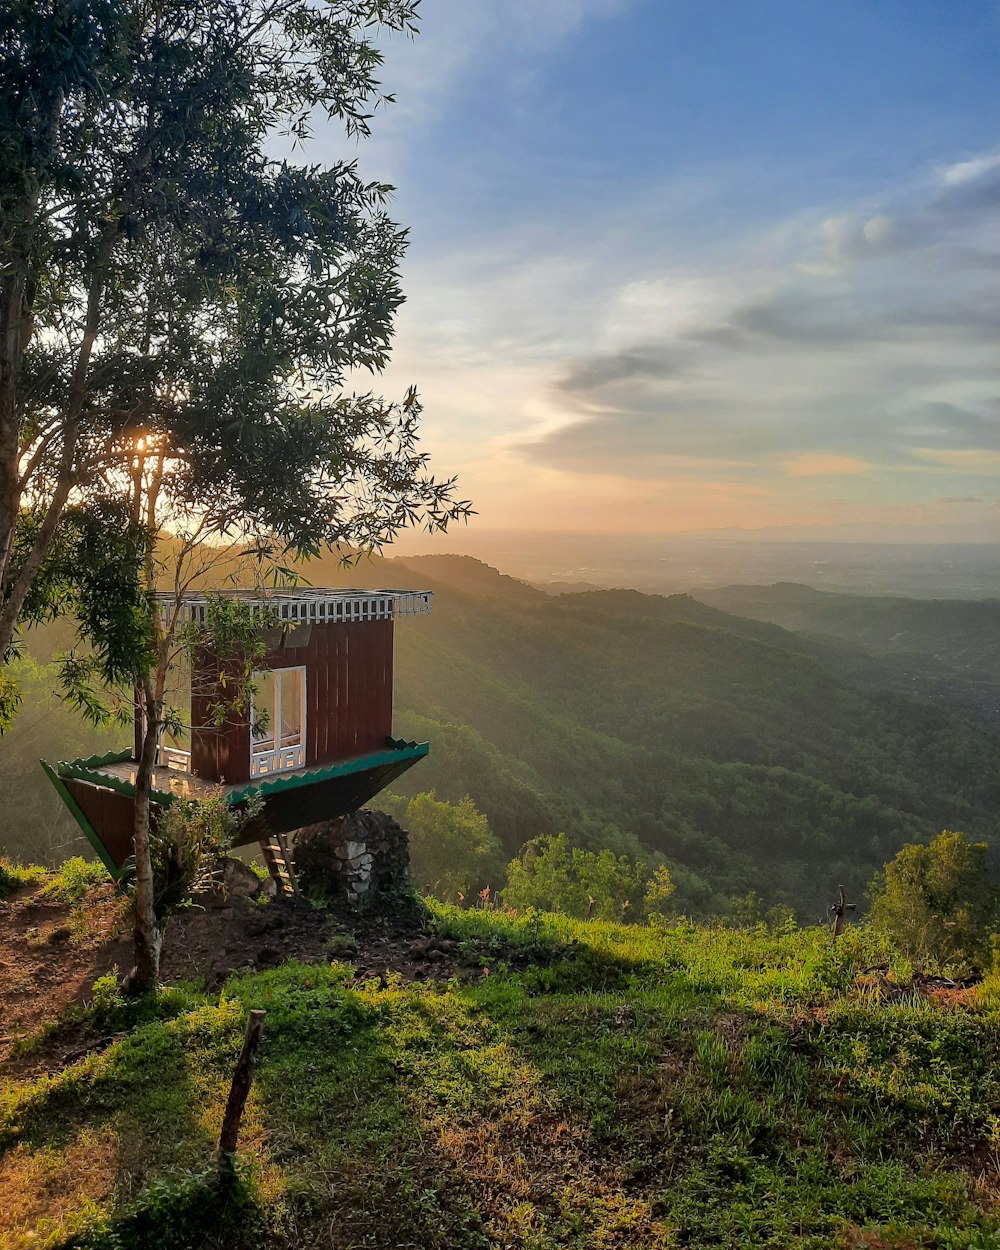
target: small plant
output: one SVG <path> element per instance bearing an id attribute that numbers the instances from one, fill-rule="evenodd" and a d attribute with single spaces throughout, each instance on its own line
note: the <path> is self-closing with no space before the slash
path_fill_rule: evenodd
<path id="1" fill-rule="evenodd" d="M 339 933 L 333 935 L 326 944 L 325 955 L 329 961 L 340 961 L 350 959 L 358 953 L 358 944 L 353 935 L 346 933 Z"/>
<path id="2" fill-rule="evenodd" d="M 108 873 L 104 865 L 98 861 L 87 861 L 78 856 L 66 861 L 43 890 L 43 895 L 57 899 L 74 907 L 78 907 L 91 889 L 108 881 Z"/>
<path id="3" fill-rule="evenodd" d="M 154 907 L 157 918 L 161 921 L 190 901 L 192 892 L 209 888 L 216 879 L 220 861 L 241 827 L 259 812 L 260 802 L 249 802 L 241 811 L 235 811 L 227 805 L 223 791 L 219 788 L 206 799 L 198 800 L 179 799 L 161 811 L 156 827 L 150 831 L 151 854 L 154 877 Z M 132 885 L 134 865 L 128 861 L 124 880 Z"/>
<path id="4" fill-rule="evenodd" d="M 37 866 L 22 866 L 0 857 L 0 899 L 5 897 L 28 885 L 44 879 L 46 875 L 46 870 Z"/>
<path id="5" fill-rule="evenodd" d="M 108 973 L 98 978 L 92 986 L 90 1005 L 96 1024 L 107 1026 L 127 1006 L 128 1001 L 122 992 L 117 966 Z"/>

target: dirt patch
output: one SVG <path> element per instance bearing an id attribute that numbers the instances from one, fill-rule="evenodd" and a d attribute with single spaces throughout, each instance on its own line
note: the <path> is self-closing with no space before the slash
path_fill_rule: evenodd
<path id="1" fill-rule="evenodd" d="M 915 972 L 910 982 L 898 982 L 890 976 L 887 968 L 870 968 L 855 978 L 855 991 L 884 1003 L 896 1003 L 919 994 L 941 1008 L 975 1007 L 977 988 L 982 979 L 972 977 L 956 980 Z"/>
<path id="2" fill-rule="evenodd" d="M 409 981 L 472 979 L 484 975 L 483 961 L 456 941 L 427 933 L 418 912 L 410 916 L 352 915 L 315 907 L 301 896 L 281 895 L 262 903 L 240 896 L 224 907 L 192 908 L 170 919 L 164 943 L 161 970 L 164 984 L 190 980 L 215 993 L 233 972 L 264 970 L 294 959 L 307 963 L 339 961 L 353 965 L 359 980 L 396 974 Z M 18 1077 L 56 1071 L 90 1051 L 103 1049 L 115 1039 L 96 1032 L 89 1023 L 74 1024 L 65 1017 L 90 999 L 95 980 L 115 970 L 124 975 L 132 964 L 127 905 L 108 883 L 91 891 L 77 908 L 41 894 L 41 887 L 30 887 L 0 903 L 0 1076 Z"/>
<path id="3" fill-rule="evenodd" d="M 60 1150 L 32 1150 L 20 1145 L 7 1153 L 0 1162 L 0 1250 L 20 1250 L 39 1244 L 39 1222 L 58 1222 L 79 1208 L 82 1198 L 95 1203 L 107 1199 L 112 1192 L 119 1156 L 118 1139 L 112 1132 L 84 1131 L 77 1139 Z"/>
<path id="4" fill-rule="evenodd" d="M 128 966 L 130 944 L 117 934 L 122 910 L 110 883 L 90 892 L 83 905 L 75 909 L 53 898 L 42 896 L 41 887 L 32 887 L 0 902 L 0 1073 L 11 1075 L 23 1065 L 11 1058 L 18 1042 L 43 1030 L 72 1005 L 84 1003 L 95 980 L 117 966 Z"/>

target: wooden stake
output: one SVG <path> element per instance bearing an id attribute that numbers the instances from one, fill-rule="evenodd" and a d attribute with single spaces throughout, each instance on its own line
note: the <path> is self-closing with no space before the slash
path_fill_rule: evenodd
<path id="1" fill-rule="evenodd" d="M 235 1069 L 225 1111 L 219 1143 L 219 1165 L 220 1179 L 231 1179 L 235 1174 L 235 1156 L 243 1111 L 253 1080 L 258 1050 L 263 1034 L 265 1014 L 264 1010 L 252 1010 L 249 1016 L 243 1044 Z"/>
<path id="2" fill-rule="evenodd" d="M 834 943 L 842 933 L 845 922 L 846 912 L 856 910 L 856 904 L 846 902 L 846 888 L 842 884 L 839 888 L 839 902 L 830 908 L 834 916 L 833 934 Z"/>

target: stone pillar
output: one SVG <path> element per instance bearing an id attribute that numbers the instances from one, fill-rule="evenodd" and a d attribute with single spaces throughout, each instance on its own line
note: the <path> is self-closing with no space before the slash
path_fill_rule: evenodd
<path id="1" fill-rule="evenodd" d="M 410 883 L 408 840 L 407 834 L 395 820 L 383 813 L 363 809 L 350 815 L 311 826 L 296 833 L 294 856 L 297 876 L 301 889 L 322 893 L 332 901 L 356 907 L 408 888 Z"/>

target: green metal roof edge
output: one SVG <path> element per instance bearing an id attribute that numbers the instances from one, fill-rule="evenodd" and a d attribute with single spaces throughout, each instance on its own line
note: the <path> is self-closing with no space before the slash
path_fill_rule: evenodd
<path id="1" fill-rule="evenodd" d="M 116 883 L 120 879 L 121 872 L 114 863 L 97 833 L 65 784 L 62 778 L 55 768 L 45 760 L 40 760 L 41 767 L 64 803 L 70 813 Z"/>
<path id="2" fill-rule="evenodd" d="M 109 789 L 127 797 L 135 797 L 135 787 L 133 783 L 106 774 L 100 771 L 100 765 L 121 762 L 132 759 L 132 752 L 123 753 L 116 753 L 107 757 L 90 757 L 86 760 L 60 761 L 55 767 L 59 777 L 77 779 Z M 151 800 L 161 806 L 166 806 L 174 802 L 177 796 L 170 792 L 159 791 L 153 788 L 150 795 Z"/>
<path id="3" fill-rule="evenodd" d="M 133 752 L 130 747 L 123 750 L 108 752 L 102 755 L 96 755 L 78 759 L 71 762 L 82 767 L 91 767 L 100 766 L 112 763 L 124 762 L 133 758 Z"/>
<path id="4" fill-rule="evenodd" d="M 426 756 L 429 751 L 429 743 L 404 743 L 390 738 L 391 748 L 311 771 L 302 775 L 280 777 L 275 780 L 247 786 L 240 790 L 231 792 L 226 796 L 227 804 L 234 805 L 258 793 L 264 798 L 293 789 L 342 776 L 347 776 L 373 768 L 406 760 L 415 760 Z"/>

